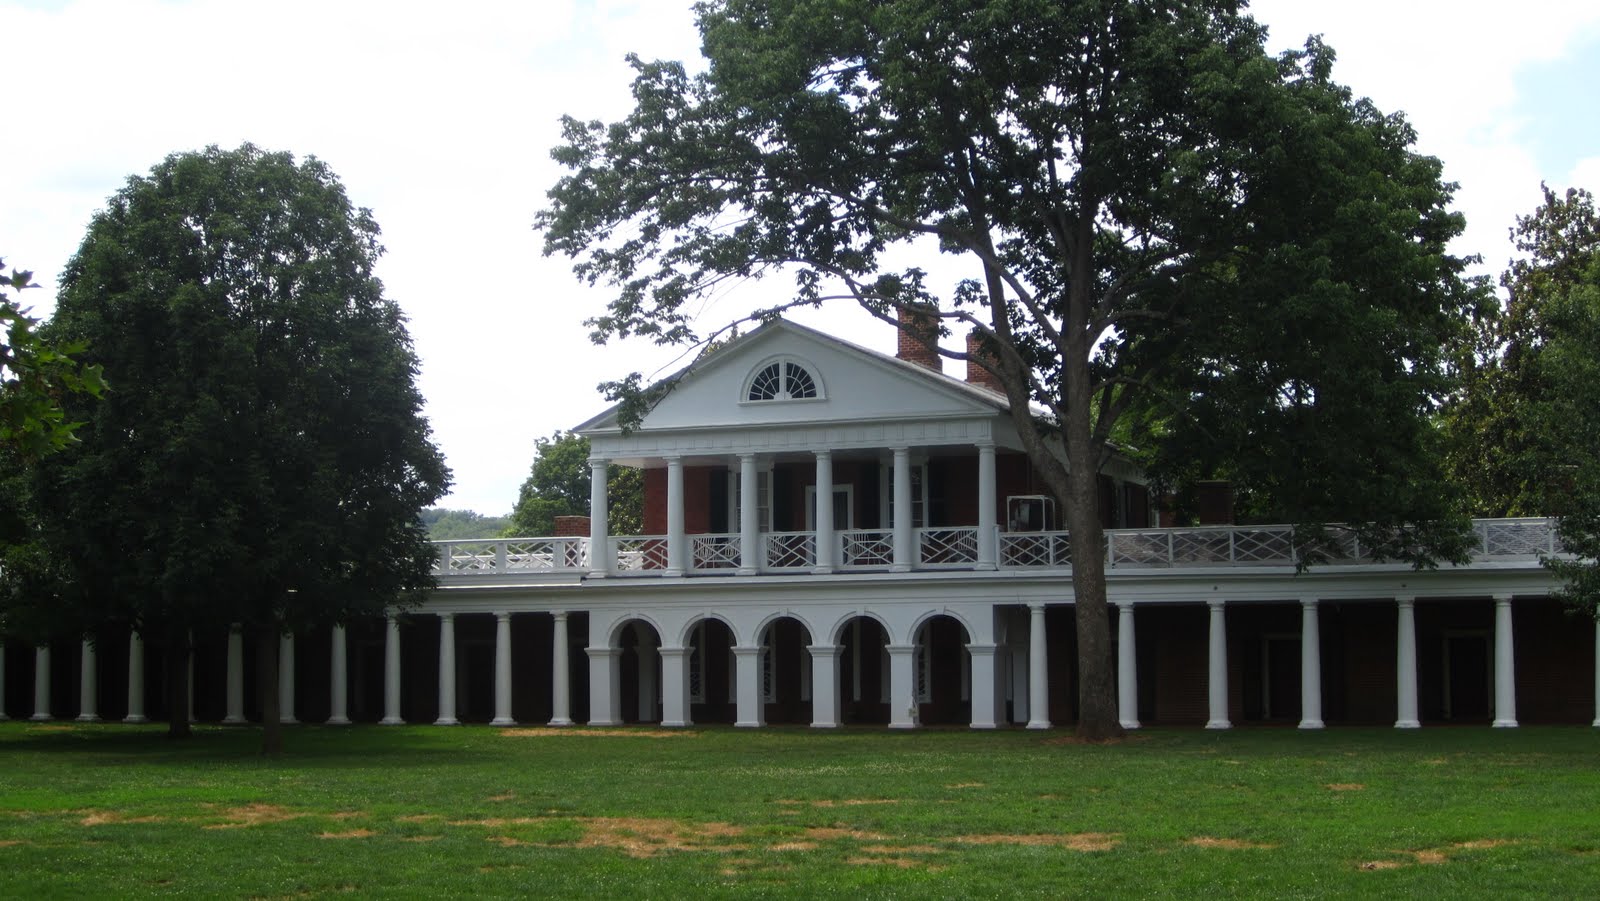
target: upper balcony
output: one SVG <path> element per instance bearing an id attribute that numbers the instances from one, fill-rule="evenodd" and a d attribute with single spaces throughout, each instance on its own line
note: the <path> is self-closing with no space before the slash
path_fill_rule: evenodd
<path id="1" fill-rule="evenodd" d="M 1294 567 L 1301 562 L 1291 525 L 1106 530 L 1105 561 L 1110 570 L 1203 567 Z M 819 565 L 817 532 L 762 532 L 757 544 L 761 558 L 758 566 L 744 567 L 741 534 L 688 534 L 689 564 L 681 575 L 815 574 L 893 571 L 895 563 L 893 530 L 838 530 L 828 535 L 832 553 L 823 557 L 831 563 Z M 452 585 L 486 575 L 543 574 L 574 576 L 597 575 L 588 537 L 536 537 L 436 542 L 440 556 L 434 572 Z M 1066 532 L 996 532 L 994 564 L 983 563 L 979 527 L 939 527 L 914 529 L 914 551 L 910 571 L 997 569 L 1011 571 L 1070 570 L 1070 535 Z M 1475 519 L 1472 563 L 1532 563 L 1561 551 L 1554 520 L 1547 518 Z M 608 538 L 602 574 L 613 577 L 646 578 L 680 575 L 669 568 L 668 536 L 625 536 Z M 1338 565 L 1376 565 L 1372 552 L 1348 532 L 1325 562 Z"/>

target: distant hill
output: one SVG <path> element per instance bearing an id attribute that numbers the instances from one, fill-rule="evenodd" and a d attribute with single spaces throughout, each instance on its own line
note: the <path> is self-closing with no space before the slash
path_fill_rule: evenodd
<path id="1" fill-rule="evenodd" d="M 421 512 L 421 521 L 427 529 L 432 540 L 455 540 L 489 538 L 499 537 L 510 523 L 510 516 L 485 516 L 474 511 L 442 508 L 429 508 Z"/>

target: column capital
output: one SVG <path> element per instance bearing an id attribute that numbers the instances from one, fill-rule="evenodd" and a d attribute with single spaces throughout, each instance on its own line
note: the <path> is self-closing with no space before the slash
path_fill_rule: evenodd
<path id="1" fill-rule="evenodd" d="M 682 657 L 690 653 L 691 648 L 679 646 L 662 646 L 656 649 L 658 653 L 665 657 Z"/>
<path id="2" fill-rule="evenodd" d="M 443 611 L 436 614 L 441 621 L 447 623 L 452 623 L 455 616 L 455 612 Z"/>
<path id="3" fill-rule="evenodd" d="M 670 466 L 675 465 L 681 465 L 683 461 L 683 455 L 680 453 L 663 454 L 660 458 Z"/>
<path id="4" fill-rule="evenodd" d="M 892 644 L 886 644 L 885 649 L 892 655 L 911 654 L 917 649 L 914 644 Z"/>
<path id="5" fill-rule="evenodd" d="M 494 614 L 498 621 L 509 621 L 512 616 L 511 611 L 496 611 Z"/>
<path id="6" fill-rule="evenodd" d="M 981 438 L 974 441 L 973 445 L 981 451 L 992 451 L 996 449 L 996 442 L 992 438 Z"/>
<path id="7" fill-rule="evenodd" d="M 1413 608 L 1415 603 L 1415 598 L 1411 596 L 1395 597 L 1395 600 L 1399 608 L 1408 609 Z"/>
<path id="8" fill-rule="evenodd" d="M 584 648 L 587 655 L 592 659 L 616 658 L 621 656 L 622 652 L 621 648 L 603 647 L 591 647 Z"/>
<path id="9" fill-rule="evenodd" d="M 1037 603 L 1030 603 L 1027 605 L 1031 613 L 1032 612 L 1041 613 L 1046 610 L 1048 604 L 1041 602 Z"/>
<path id="10" fill-rule="evenodd" d="M 837 656 L 842 650 L 842 646 L 836 645 L 816 644 L 806 646 L 806 650 L 812 654 L 814 658 L 828 656 Z"/>
<path id="11" fill-rule="evenodd" d="M 1227 602 L 1223 599 L 1219 599 L 1213 598 L 1206 601 L 1207 605 L 1213 609 L 1223 608 Z"/>
<path id="12" fill-rule="evenodd" d="M 749 646 L 737 645 L 730 648 L 733 653 L 738 656 L 746 656 L 758 654 L 763 649 L 759 646 Z"/>
<path id="13" fill-rule="evenodd" d="M 813 450 L 812 453 L 818 458 L 826 458 L 831 459 L 832 453 L 832 449 L 830 448 Z"/>
<path id="14" fill-rule="evenodd" d="M 569 611 L 561 610 L 551 612 L 552 617 L 557 621 L 566 622 L 569 616 Z"/>
<path id="15" fill-rule="evenodd" d="M 1130 599 L 1114 600 L 1110 602 L 1121 611 L 1127 611 L 1131 612 L 1136 605 L 1136 602 Z"/>
<path id="16" fill-rule="evenodd" d="M 600 468 L 609 466 L 609 459 L 602 457 L 591 456 L 588 460 L 591 469 Z"/>
<path id="17" fill-rule="evenodd" d="M 998 647 L 995 643 L 970 643 L 965 646 L 969 653 L 976 656 L 991 656 L 995 654 Z"/>
<path id="18" fill-rule="evenodd" d="M 1308 608 L 1313 608 L 1317 607 L 1319 603 L 1319 599 L 1314 597 L 1303 597 L 1299 599 L 1300 606 Z"/>
<path id="19" fill-rule="evenodd" d="M 1513 600 L 1513 596 L 1509 594 L 1497 594 L 1492 596 L 1494 601 L 1497 606 L 1509 607 Z"/>

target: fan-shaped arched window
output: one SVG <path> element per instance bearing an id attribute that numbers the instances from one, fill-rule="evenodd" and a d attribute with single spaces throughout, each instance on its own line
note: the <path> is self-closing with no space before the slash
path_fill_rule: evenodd
<path id="1" fill-rule="evenodd" d="M 745 397 L 746 401 L 768 401 L 816 399 L 821 396 L 818 380 L 803 364 L 790 359 L 780 359 L 765 364 L 758 368 L 749 380 Z"/>

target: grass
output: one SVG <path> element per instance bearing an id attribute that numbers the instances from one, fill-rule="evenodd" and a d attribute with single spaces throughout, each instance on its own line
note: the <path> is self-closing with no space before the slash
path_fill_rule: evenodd
<path id="1" fill-rule="evenodd" d="M 1113 747 L 1073 745 L 1064 733 L 775 729 L 577 730 L 412 727 L 294 728 L 283 759 L 261 759 L 255 729 L 201 728 L 190 743 L 168 743 L 158 727 L 0 723 L 0 897 L 187 895 L 269 897 L 332 895 L 697 897 L 704 896 L 1145 896 L 1600 897 L 1600 733 L 1582 728 L 1363 730 L 1147 731 Z"/>

